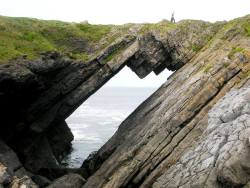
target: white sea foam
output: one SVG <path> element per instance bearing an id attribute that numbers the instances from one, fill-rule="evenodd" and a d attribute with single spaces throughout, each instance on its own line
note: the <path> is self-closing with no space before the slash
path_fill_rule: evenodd
<path id="1" fill-rule="evenodd" d="M 73 151 L 68 157 L 65 161 L 69 164 L 69 167 L 79 167 L 84 159 L 92 152 L 98 150 L 115 132 L 120 124 L 135 108 L 141 102 L 153 91 L 151 90 L 146 91 L 138 89 L 128 89 L 122 90 L 115 88 L 110 88 L 107 90 L 102 90 L 98 91 L 98 95 L 91 96 L 88 100 L 77 109 L 66 121 L 71 129 L 74 136 L 73 147 Z"/>
<path id="2" fill-rule="evenodd" d="M 74 131 L 73 129 L 74 140 L 73 142 L 80 142 L 91 143 L 93 142 L 98 143 L 102 143 L 102 140 L 97 136 L 99 135 L 89 134 L 85 134 L 81 131 Z"/>

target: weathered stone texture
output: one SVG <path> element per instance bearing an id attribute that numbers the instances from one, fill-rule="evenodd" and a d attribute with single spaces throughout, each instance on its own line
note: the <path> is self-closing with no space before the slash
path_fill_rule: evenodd
<path id="1" fill-rule="evenodd" d="M 184 154 L 176 164 L 172 166 L 160 177 L 157 180 L 153 185 L 153 187 L 230 187 L 240 187 L 246 184 L 250 180 L 249 167 L 250 167 L 249 156 L 250 152 L 249 147 L 250 125 L 250 89 L 248 87 L 237 90 L 233 90 L 230 92 L 211 109 L 208 115 L 208 125 L 195 147 Z"/>
<path id="2" fill-rule="evenodd" d="M 66 175 L 58 179 L 57 179 L 48 186 L 47 188 L 81 188 L 84 184 L 86 182 L 80 175 L 76 174 L 69 174 L 67 175 Z"/>
<path id="3" fill-rule="evenodd" d="M 202 47 L 196 55 L 190 54 L 186 51 L 189 56 L 185 56 L 189 60 L 169 78 L 167 82 L 133 112 L 120 126 L 118 130 L 112 138 L 93 156 L 83 163 L 82 168 L 92 170 L 93 175 L 89 177 L 84 187 L 113 187 L 150 187 L 154 186 L 165 187 L 177 187 L 181 184 L 177 183 L 187 177 L 182 177 L 179 170 L 169 178 L 173 183 L 164 181 L 166 172 L 173 172 L 174 167 L 178 170 L 177 166 L 175 166 L 186 152 L 192 151 L 199 140 L 203 138 L 203 133 L 207 126 L 208 116 L 208 112 L 218 101 L 222 97 L 233 88 L 239 88 L 248 84 L 250 66 L 249 63 L 249 56 L 245 53 L 235 53 L 229 58 L 233 46 L 239 45 L 247 51 L 250 49 L 250 39 L 241 34 L 242 30 L 234 31 L 234 37 L 224 34 L 234 29 L 230 28 L 220 30 L 208 44 Z M 93 161 L 105 161 L 99 163 Z M 176 175 L 176 181 L 172 178 Z"/>
<path id="4" fill-rule="evenodd" d="M 0 110 L 1 117 L 0 136 L 0 154 L 1 170 L 0 182 L 14 186 L 25 184 L 30 187 L 45 186 L 59 176 L 64 176 L 54 181 L 51 186 L 60 187 L 63 181 L 69 187 L 104 188 L 133 187 L 223 187 L 222 185 L 237 187 L 248 186 L 249 159 L 248 144 L 248 127 L 243 123 L 248 121 L 248 92 L 250 69 L 250 40 L 245 27 L 250 21 L 248 16 L 228 23 L 222 22 L 212 24 L 201 21 L 183 21 L 167 30 L 152 29 L 142 33 L 143 25 L 133 26 L 128 35 L 122 36 L 97 54 L 89 62 L 78 62 L 56 52 L 43 53 L 40 59 L 33 61 L 20 58 L 4 65 L 0 65 Z M 145 101 L 122 123 L 113 137 L 98 151 L 94 153 L 85 161 L 80 169 L 66 169 L 61 167 L 60 163 L 63 158 L 70 150 L 73 136 L 64 120 L 88 98 L 126 65 L 130 67 L 139 77 L 143 78 L 153 71 L 158 74 L 166 68 L 175 71 L 161 87 L 150 97 Z M 86 182 L 78 175 L 64 175 L 74 171 L 80 174 L 86 178 Z M 232 89 L 246 88 L 233 91 L 226 95 Z M 222 102 L 216 103 L 222 98 Z"/>

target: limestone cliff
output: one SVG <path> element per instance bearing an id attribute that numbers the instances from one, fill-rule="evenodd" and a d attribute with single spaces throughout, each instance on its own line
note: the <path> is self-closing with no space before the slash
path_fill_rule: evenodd
<path id="1" fill-rule="evenodd" d="M 0 67 L 0 88 L 1 120 L 0 135 L 1 139 L 0 152 L 0 185 L 10 185 L 24 181 L 32 186 L 47 186 L 53 179 L 63 176 L 49 186 L 60 187 L 60 182 L 67 182 L 67 186 L 85 187 L 231 187 L 242 187 L 250 181 L 248 157 L 249 153 L 248 142 L 249 133 L 247 124 L 248 118 L 250 55 L 250 16 L 226 22 L 212 23 L 188 20 L 173 24 L 166 21 L 155 24 L 130 24 L 118 29 L 114 26 L 98 31 L 99 26 L 90 31 L 100 34 L 92 39 L 84 26 L 70 25 L 64 26 L 70 36 L 63 35 L 60 39 L 41 33 L 49 26 L 55 32 L 57 27 L 35 20 L 36 24 L 43 26 L 43 30 L 36 28 L 32 36 L 42 35 L 42 40 L 50 43 L 57 52 L 43 52 L 41 45 L 35 56 L 30 57 L 29 53 L 34 53 L 33 48 L 27 50 L 29 55 L 23 54 L 23 45 L 18 52 L 22 57 L 3 56 L 5 61 Z M 96 153 L 92 155 L 85 161 L 80 169 L 65 169 L 60 166 L 60 161 L 70 150 L 70 143 L 73 137 L 65 121 L 68 116 L 91 95 L 127 64 L 142 79 L 153 71 L 158 74 L 166 68 L 175 72 L 157 91 L 137 108 L 121 125 L 113 137 Z M 16 28 L 22 37 L 28 31 L 8 19 L 2 25 L 2 36 L 8 36 L 8 28 Z M 73 35 L 86 43 L 77 43 Z M 75 174 L 67 173 L 77 173 L 82 175 L 86 180 Z M 67 36 L 70 43 L 63 43 Z M 32 44 L 37 40 L 33 39 L 28 44 Z M 76 28 L 85 28 L 79 32 Z M 71 47 L 77 44 L 77 50 Z M 8 48 L 14 50 L 7 43 Z M 0 36 L 1 41 L 6 39 Z M 81 57 L 87 54 L 88 58 Z"/>

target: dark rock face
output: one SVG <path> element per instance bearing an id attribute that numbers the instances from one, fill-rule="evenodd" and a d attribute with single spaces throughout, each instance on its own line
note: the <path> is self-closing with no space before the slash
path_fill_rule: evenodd
<path id="1" fill-rule="evenodd" d="M 23 59 L 18 59 L 0 67 L 0 99 L 2 119 L 3 126 L 0 127 L 0 135 L 3 141 L 11 147 L 17 154 L 25 168 L 33 173 L 37 173 L 40 169 L 49 168 L 55 169 L 63 158 L 71 150 L 71 143 L 73 136 L 68 127 L 65 120 L 79 105 L 104 84 L 121 69 L 128 64 L 140 77 L 144 77 L 152 71 L 162 65 L 168 57 L 165 52 L 164 46 L 151 35 L 147 35 L 142 39 L 144 42 L 134 39 L 136 37 L 126 36 L 116 41 L 108 47 L 94 59 L 88 62 L 76 62 L 55 52 L 44 53 L 39 61 L 30 61 Z M 150 53 L 154 53 L 154 57 L 150 57 Z"/>
<path id="2" fill-rule="evenodd" d="M 138 42 L 139 44 L 137 45 L 141 46 L 139 50 L 135 53 L 133 57 L 129 60 L 128 65 L 140 78 L 143 78 L 147 75 L 153 70 L 154 70 L 158 73 L 159 73 L 166 68 L 171 68 L 167 65 L 172 61 L 170 55 L 170 54 L 163 45 L 162 42 L 156 40 L 154 36 L 151 34 L 147 34 L 146 36 L 139 38 Z"/>
<path id="3" fill-rule="evenodd" d="M 56 159 L 57 159 L 60 161 L 62 160 L 64 156 L 68 154 L 71 150 L 71 141 L 73 141 L 73 135 L 71 131 L 67 125 L 65 121 L 61 121 L 63 122 L 59 122 L 47 130 L 46 132 L 48 139 L 48 140 Z"/>
<path id="4" fill-rule="evenodd" d="M 0 186 L 16 188 L 26 185 L 28 187 L 35 188 L 39 187 L 32 181 L 31 177 L 34 176 L 26 170 L 21 163 L 18 158 L 15 152 L 10 148 L 3 142 L 0 139 Z"/>
<path id="5" fill-rule="evenodd" d="M 153 71 L 158 73 L 167 67 L 172 70 L 177 69 L 179 65 L 173 63 L 171 53 L 172 47 L 166 46 L 151 33 L 147 33 L 136 39 L 136 36 L 125 36 L 116 41 L 105 49 L 95 58 L 88 62 L 76 62 L 55 52 L 42 54 L 41 59 L 36 61 L 30 61 L 23 59 L 18 59 L 6 65 L 2 65 L 0 69 L 0 84 L 1 92 L 0 102 L 2 107 L 1 111 L 4 126 L 1 126 L 1 138 L 16 151 L 20 159 L 28 170 L 35 172 L 42 168 L 54 168 L 61 160 L 70 149 L 70 142 L 74 139 L 64 120 L 83 102 L 121 69 L 127 64 L 141 79 Z M 181 64 L 186 63 L 180 59 Z"/>
<path id="6" fill-rule="evenodd" d="M 247 122 L 248 106 L 244 106 L 248 101 L 248 94 L 241 96 L 243 102 L 239 108 L 245 108 L 244 112 L 233 106 L 227 107 L 233 111 L 233 115 L 226 112 L 223 105 L 227 105 L 233 98 L 225 99 L 218 107 L 212 108 L 231 88 L 249 87 L 249 77 L 250 39 L 244 33 L 244 23 L 239 20 L 239 24 L 223 27 L 225 23 L 218 23 L 212 24 L 200 21 L 188 21 L 179 23 L 176 27 L 169 30 L 164 33 L 160 31 L 151 31 L 147 33 L 134 33 L 120 38 L 107 47 L 88 62 L 78 62 L 55 52 L 50 52 L 42 54 L 41 58 L 35 61 L 29 61 L 25 59 L 17 59 L 5 65 L 0 65 L 0 112 L 1 116 L 0 137 L 0 186 L 5 185 L 19 186 L 24 185 L 32 187 L 46 186 L 53 181 L 50 187 L 81 187 L 158 187 L 191 187 L 207 185 L 207 187 L 220 187 L 224 184 L 232 187 L 245 186 L 249 182 L 248 165 L 248 144 L 244 140 L 249 137 L 248 132 L 244 135 L 247 126 L 238 126 L 241 117 Z M 85 161 L 80 169 L 65 169 L 60 166 L 61 159 L 70 151 L 73 136 L 64 120 L 91 95 L 122 69 L 126 64 L 142 79 L 151 72 L 159 73 L 166 68 L 176 71 L 165 84 L 135 110 L 120 126 L 117 132 L 98 152 L 94 153 Z M 232 139 L 232 143 L 240 146 L 240 150 L 235 152 L 240 159 L 225 155 L 220 149 L 228 144 L 224 151 L 233 153 L 236 147 L 231 147 L 228 138 Z M 240 139 L 232 138 L 234 128 L 225 133 L 224 122 L 229 127 L 234 127 L 239 133 Z M 227 116 L 209 117 L 213 113 L 221 113 Z M 235 50 L 235 46 L 240 46 L 242 50 Z M 65 175 L 71 173 L 76 173 L 82 176 L 74 174 Z M 208 147 L 205 152 L 203 146 Z M 229 172 L 236 171 L 236 175 Z M 210 141 L 215 143 L 211 145 Z"/>

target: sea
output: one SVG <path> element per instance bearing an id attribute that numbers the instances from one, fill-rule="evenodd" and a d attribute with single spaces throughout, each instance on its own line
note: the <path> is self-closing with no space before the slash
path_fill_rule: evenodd
<path id="1" fill-rule="evenodd" d="M 82 104 L 66 121 L 68 124 L 74 136 L 74 139 L 72 143 L 73 149 L 70 155 L 68 155 L 64 161 L 67 167 L 75 168 L 80 167 L 82 163 L 88 156 L 91 153 L 98 150 L 113 135 L 122 121 L 131 113 L 147 98 L 156 90 L 156 88 L 124 87 L 103 87 Z"/>

